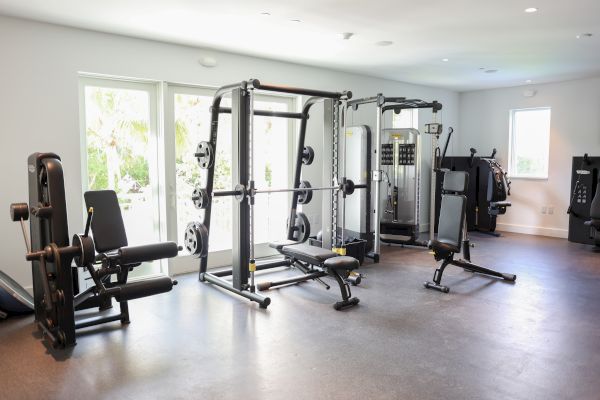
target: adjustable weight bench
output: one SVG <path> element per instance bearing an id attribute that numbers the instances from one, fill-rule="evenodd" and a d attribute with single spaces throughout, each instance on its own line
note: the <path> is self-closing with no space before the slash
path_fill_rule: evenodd
<path id="1" fill-rule="evenodd" d="M 259 283 L 256 287 L 260 290 L 267 290 L 272 287 L 301 282 L 309 280 L 316 280 L 322 284 L 328 289 L 331 287 L 321 279 L 322 277 L 329 276 L 333 277 L 339 285 L 343 301 L 335 302 L 334 309 L 339 310 L 359 304 L 359 299 L 352 296 L 347 280 L 351 272 L 359 267 L 359 261 L 352 257 L 339 255 L 330 250 L 290 240 L 270 243 L 270 246 L 286 257 L 290 262 L 294 266 L 304 273 L 303 275 L 283 280 Z"/>
<path id="2" fill-rule="evenodd" d="M 464 194 L 468 187 L 469 173 L 462 171 L 447 171 L 444 176 L 441 206 L 439 218 L 437 239 L 429 241 L 428 247 L 433 250 L 436 261 L 442 261 L 441 265 L 434 273 L 433 282 L 424 282 L 425 287 L 448 293 L 450 288 L 441 284 L 443 272 L 448 265 L 455 265 L 469 271 L 496 277 L 512 282 L 516 281 L 516 275 L 499 272 L 473 264 L 470 260 L 469 247 L 470 246 L 467 234 L 466 219 L 466 205 L 467 199 Z M 464 260 L 455 260 L 454 255 L 461 252 L 461 245 L 463 250 Z"/>

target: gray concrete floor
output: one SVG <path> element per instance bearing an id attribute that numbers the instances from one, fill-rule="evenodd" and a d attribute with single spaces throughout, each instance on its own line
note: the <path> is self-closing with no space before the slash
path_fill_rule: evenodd
<path id="1" fill-rule="evenodd" d="M 352 292 L 362 300 L 358 307 L 339 313 L 331 307 L 339 293 L 313 282 L 269 291 L 273 301 L 268 310 L 196 280 L 196 274 L 179 277 L 180 284 L 171 293 L 130 302 L 132 324 L 123 328 L 119 323 L 81 332 L 75 349 L 50 353 L 38 339 L 31 317 L 16 318 L 0 323 L 0 399 L 154 399 L 528 399 L 600 399 L 600 253 L 589 247 L 557 239 L 510 234 L 498 238 L 474 234 L 473 262 L 519 275 L 515 285 L 449 267 L 444 282 L 452 288 L 448 295 L 422 288 L 422 282 L 431 279 L 435 263 L 428 250 L 415 248 L 383 248 L 383 263 L 360 268 L 367 275 L 362 285 Z"/>

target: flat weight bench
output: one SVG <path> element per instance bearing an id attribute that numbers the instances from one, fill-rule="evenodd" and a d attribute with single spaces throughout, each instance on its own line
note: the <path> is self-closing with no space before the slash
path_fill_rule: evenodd
<path id="1" fill-rule="evenodd" d="M 359 267 L 359 261 L 352 257 L 339 255 L 330 250 L 297 242 L 295 241 L 287 240 L 285 241 L 270 243 L 270 247 L 275 249 L 291 261 L 292 265 L 296 266 L 304 275 L 278 281 L 266 282 L 258 283 L 257 288 L 262 291 L 270 289 L 272 287 L 301 282 L 308 280 L 316 280 L 321 283 L 328 289 L 331 287 L 320 279 L 326 276 L 333 277 L 339 285 L 343 301 L 335 302 L 334 309 L 339 310 L 359 304 L 359 299 L 352 296 L 347 280 L 351 272 Z"/>

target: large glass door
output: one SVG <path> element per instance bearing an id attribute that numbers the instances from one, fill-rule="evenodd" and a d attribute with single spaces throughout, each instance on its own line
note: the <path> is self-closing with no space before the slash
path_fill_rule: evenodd
<path id="1" fill-rule="evenodd" d="M 160 241 L 159 185 L 157 131 L 157 88 L 156 84 L 89 78 L 82 78 L 80 83 L 82 114 L 83 176 L 84 190 L 98 190 L 111 189 L 117 193 L 128 238 L 129 245 L 144 244 Z M 160 262 L 152 262 L 138 267 L 130 274 L 132 278 L 158 274 L 162 272 Z"/>

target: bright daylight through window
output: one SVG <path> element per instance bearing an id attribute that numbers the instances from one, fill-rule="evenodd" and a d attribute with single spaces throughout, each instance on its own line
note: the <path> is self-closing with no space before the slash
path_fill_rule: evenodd
<path id="1" fill-rule="evenodd" d="M 533 178 L 544 179 L 548 177 L 549 146 L 550 140 L 550 128 L 551 108 L 536 108 L 534 109 L 527 109 L 511 110 L 510 117 L 510 167 L 509 172 L 511 177 Z"/>

